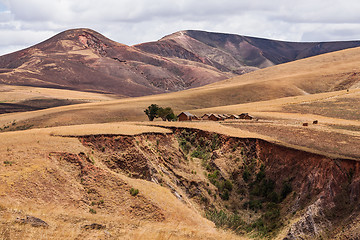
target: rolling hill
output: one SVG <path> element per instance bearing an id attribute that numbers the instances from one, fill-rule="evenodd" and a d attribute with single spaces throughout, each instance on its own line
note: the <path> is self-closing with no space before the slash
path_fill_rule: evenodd
<path id="1" fill-rule="evenodd" d="M 259 69 L 311 56 L 333 51 L 360 46 L 360 41 L 317 43 L 294 43 L 248 37 L 238 35 L 195 31 L 183 31 L 172 34 L 155 42 L 145 43 L 133 46 L 128 46 L 113 41 L 90 29 L 76 29 L 63 32 L 47 40 L 32 47 L 0 57 L 0 83 L 6 84 L 74 90 L 116 94 L 121 97 L 133 97 L 178 91 L 205 85 Z"/>
<path id="2" fill-rule="evenodd" d="M 147 106 L 153 103 L 163 106 L 170 106 L 178 113 L 185 110 L 195 111 L 200 114 L 209 111 L 200 109 L 216 107 L 225 109 L 229 105 L 243 104 L 294 96 L 302 96 L 311 98 L 312 94 L 335 91 L 345 89 L 353 89 L 358 88 L 360 79 L 356 77 L 360 70 L 360 48 L 354 48 L 304 59 L 263 69 L 216 83 L 197 88 L 172 93 L 116 100 L 97 103 L 92 103 L 61 107 L 38 111 L 20 113 L 16 115 L 8 114 L 0 116 L 0 125 L 5 126 L 13 121 L 22 122 L 27 125 L 40 126 L 38 127 L 118 121 L 135 121 L 147 119 L 143 111 Z M 256 111 L 256 106 L 255 109 L 246 111 Z"/>

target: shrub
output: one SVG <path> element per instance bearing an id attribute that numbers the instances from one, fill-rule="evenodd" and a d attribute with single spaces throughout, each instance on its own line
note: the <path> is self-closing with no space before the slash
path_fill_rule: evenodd
<path id="1" fill-rule="evenodd" d="M 217 170 L 214 171 L 214 172 L 210 174 L 209 172 L 208 177 L 208 178 L 210 182 L 211 182 L 214 186 L 217 181 L 217 179 L 219 175 L 219 171 Z"/>
<path id="2" fill-rule="evenodd" d="M 213 151 L 219 148 L 220 144 L 220 142 L 219 135 L 217 134 L 213 134 L 212 139 L 211 146 L 211 150 Z"/>
<path id="3" fill-rule="evenodd" d="M 233 187 L 232 183 L 228 180 L 226 180 L 224 184 L 224 188 L 228 190 L 228 191 L 232 191 Z"/>
<path id="4" fill-rule="evenodd" d="M 214 167 L 213 167 L 209 164 L 205 162 L 204 165 L 205 169 L 210 172 L 214 171 Z"/>
<path id="5" fill-rule="evenodd" d="M 280 211 L 278 205 L 274 203 L 268 203 L 266 207 L 266 212 L 262 215 L 261 219 L 263 223 L 263 227 L 262 228 L 258 228 L 259 232 L 263 234 L 264 235 L 269 233 L 275 230 L 280 224 L 279 220 L 280 216 Z"/>
<path id="6" fill-rule="evenodd" d="M 241 195 L 245 195 L 246 193 L 246 189 L 245 188 L 241 188 L 237 190 L 237 193 Z"/>
<path id="7" fill-rule="evenodd" d="M 250 200 L 252 201 L 245 202 L 243 205 L 244 208 L 250 208 L 250 209 L 255 211 L 261 209 L 262 209 L 262 202 L 258 200 Z"/>
<path id="8" fill-rule="evenodd" d="M 251 175 L 247 168 L 246 168 L 243 172 L 242 176 L 245 182 L 249 182 L 248 181 Z"/>
<path id="9" fill-rule="evenodd" d="M 9 161 L 4 161 L 3 163 L 6 165 L 12 166 L 13 162 Z"/>
<path id="10" fill-rule="evenodd" d="M 282 200 L 285 199 L 288 194 L 292 192 L 292 187 L 290 183 L 288 182 L 284 182 L 282 188 L 281 192 L 281 196 Z"/>
<path id="11" fill-rule="evenodd" d="M 274 191 L 272 192 L 268 195 L 268 199 L 272 202 L 274 203 L 278 203 L 279 201 L 279 195 L 275 192 Z"/>
<path id="12" fill-rule="evenodd" d="M 207 197 L 203 196 L 201 196 L 200 201 L 205 204 L 208 204 L 209 203 L 209 199 Z"/>
<path id="13" fill-rule="evenodd" d="M 256 181 L 259 182 L 265 178 L 265 172 L 262 170 L 261 170 L 257 173 L 256 177 Z"/>
<path id="14" fill-rule="evenodd" d="M 266 228 L 264 224 L 263 220 L 261 217 L 258 219 L 252 224 L 250 229 L 249 229 L 250 231 L 252 227 L 252 229 L 257 229 L 260 233 L 264 234 L 265 231 L 266 233 Z"/>
<path id="15" fill-rule="evenodd" d="M 262 190 L 261 194 L 263 197 L 267 197 L 270 193 L 274 191 L 275 186 L 275 182 L 273 180 L 269 179 L 265 179 L 262 181 L 261 188 L 261 192 Z"/>
<path id="16" fill-rule="evenodd" d="M 96 214 L 97 213 L 96 210 L 95 210 L 92 208 L 90 208 L 89 211 L 91 214 Z"/>
<path id="17" fill-rule="evenodd" d="M 273 192 L 275 187 L 275 183 L 273 180 L 269 179 L 264 179 L 260 182 L 255 181 L 252 183 L 251 190 L 251 195 L 259 196 L 264 197 L 268 197 Z"/>
<path id="18" fill-rule="evenodd" d="M 209 153 L 202 149 L 200 149 L 199 147 L 191 153 L 191 156 L 197 158 L 201 159 L 206 160 L 209 158 Z"/>
<path id="19" fill-rule="evenodd" d="M 245 223 L 238 214 L 228 214 L 226 213 L 222 210 L 219 211 L 215 210 L 207 210 L 205 214 L 206 218 L 215 223 L 216 227 L 228 228 L 236 232 L 238 232 L 242 230 L 242 229 L 245 225 Z"/>
<path id="20" fill-rule="evenodd" d="M 187 154 L 188 154 L 191 148 L 191 144 L 184 139 L 180 139 L 179 142 L 180 148 Z"/>
<path id="21" fill-rule="evenodd" d="M 132 196 L 136 196 L 139 192 L 139 190 L 134 188 L 131 188 L 130 191 L 130 193 Z"/>
<path id="22" fill-rule="evenodd" d="M 226 188 L 220 195 L 221 199 L 226 201 L 229 200 L 229 192 Z"/>

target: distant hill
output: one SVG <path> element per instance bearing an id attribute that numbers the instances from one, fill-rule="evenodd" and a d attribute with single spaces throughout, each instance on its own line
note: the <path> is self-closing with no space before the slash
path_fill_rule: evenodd
<path id="1" fill-rule="evenodd" d="M 162 38 L 158 41 L 129 46 L 115 42 L 90 29 L 76 29 L 63 32 L 35 46 L 0 57 L 0 83 L 18 85 L 32 86 L 112 93 L 123 96 L 133 97 L 178 91 L 201 86 L 216 82 L 259 69 L 324 53 L 360 46 L 360 41 L 316 43 L 296 43 L 277 41 L 230 34 L 214 33 L 199 31 L 181 31 Z"/>

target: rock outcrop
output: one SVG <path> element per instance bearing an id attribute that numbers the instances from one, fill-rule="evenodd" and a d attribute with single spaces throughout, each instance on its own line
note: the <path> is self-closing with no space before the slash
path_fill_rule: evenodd
<path id="1" fill-rule="evenodd" d="M 31 216 L 27 216 L 24 218 L 18 218 L 14 221 L 17 223 L 24 224 L 28 224 L 34 227 L 49 227 L 48 223 L 47 223 L 39 218 Z"/>

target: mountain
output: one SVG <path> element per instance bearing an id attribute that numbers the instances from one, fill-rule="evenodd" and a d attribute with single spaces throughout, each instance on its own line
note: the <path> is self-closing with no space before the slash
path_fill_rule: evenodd
<path id="1" fill-rule="evenodd" d="M 265 39 L 231 34 L 217 33 L 189 30 L 175 33 L 165 37 L 158 41 L 136 45 L 136 47 L 144 51 L 160 55 L 166 57 L 174 57 L 187 59 L 193 61 L 197 61 L 211 65 L 221 71 L 230 71 L 237 74 L 242 74 L 256 69 L 263 68 L 305 58 L 331 52 L 360 46 L 360 41 L 324 42 L 288 42 Z"/>
<path id="2" fill-rule="evenodd" d="M 44 87 L 74 89 L 85 91 L 96 91 L 120 94 L 126 96 L 140 96 L 181 90 L 214 82 L 233 76 L 235 74 L 224 73 L 208 65 L 191 61 L 180 61 L 144 52 L 137 48 L 124 45 L 110 40 L 98 33 L 88 29 L 77 29 L 63 32 L 45 41 L 27 49 L 0 57 L 0 82 L 7 84 L 38 86 Z"/>
<path id="3" fill-rule="evenodd" d="M 32 86 L 112 93 L 126 97 L 142 96 L 183 90 L 201 86 L 216 82 L 259 69 L 328 52 L 360 46 L 360 41 L 317 43 L 294 43 L 248 37 L 230 34 L 214 33 L 199 31 L 181 31 L 162 38 L 158 41 L 129 46 L 115 42 L 90 29 L 76 29 L 63 32 L 35 46 L 0 57 L 0 83 L 6 84 Z"/>

